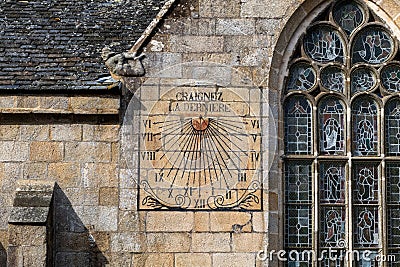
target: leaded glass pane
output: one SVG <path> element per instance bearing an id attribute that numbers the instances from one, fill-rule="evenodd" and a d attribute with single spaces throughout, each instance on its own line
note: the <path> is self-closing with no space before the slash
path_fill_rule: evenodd
<path id="1" fill-rule="evenodd" d="M 344 154 L 345 148 L 345 135 L 344 124 L 345 120 L 344 109 L 344 104 L 340 101 L 336 99 L 332 98 L 328 98 L 323 100 L 320 104 L 319 109 L 319 131 L 320 145 L 319 149 L 321 154 Z"/>
<path id="2" fill-rule="evenodd" d="M 312 149 L 312 120 L 311 106 L 308 100 L 304 97 L 297 96 L 291 98 L 286 102 L 285 107 L 285 149 L 286 153 L 291 154 L 307 154 L 311 153 Z"/>
<path id="3" fill-rule="evenodd" d="M 351 79 L 351 93 L 354 94 L 358 92 L 363 92 L 367 91 L 371 89 L 375 86 L 376 82 L 376 76 L 374 72 L 369 68 L 365 67 L 355 69 L 350 75 Z"/>
<path id="4" fill-rule="evenodd" d="M 311 169 L 311 165 L 307 163 L 300 163 L 287 163 L 285 168 L 286 186 L 286 199 L 287 203 L 312 203 L 312 196 L 311 192 L 312 188 L 311 177 L 312 179 Z"/>
<path id="5" fill-rule="evenodd" d="M 337 31 L 332 28 L 334 27 L 322 26 L 318 26 L 308 31 L 304 39 L 304 49 L 308 56 L 312 59 L 320 63 L 334 62 L 338 62 L 343 63 L 344 59 L 344 42 Z"/>
<path id="6" fill-rule="evenodd" d="M 378 251 L 364 250 L 359 250 L 361 251 L 356 251 L 354 252 L 355 266 L 358 267 L 378 267 L 382 266 L 380 261 L 375 258 L 379 255 Z"/>
<path id="7" fill-rule="evenodd" d="M 325 253 L 325 255 L 324 259 L 321 260 L 319 266 L 322 267 L 342 267 L 347 266 L 344 264 L 346 264 L 344 260 L 346 256 L 345 253 L 345 251 L 341 250 L 340 251 L 335 249 L 335 253 L 334 254 L 332 249 L 332 255 L 330 259 L 329 256 L 329 251 Z"/>
<path id="8" fill-rule="evenodd" d="M 364 19 L 364 14 L 362 8 L 354 2 L 343 2 L 337 6 L 333 9 L 333 17 L 336 23 L 349 35 L 359 26 L 363 23 Z"/>
<path id="9" fill-rule="evenodd" d="M 394 50 L 393 45 L 394 42 L 392 38 L 389 33 L 379 27 L 372 26 L 364 29 L 357 33 L 352 46 L 352 62 L 353 64 L 361 62 L 372 64 L 380 64 L 386 62 L 391 56 Z"/>
<path id="10" fill-rule="evenodd" d="M 340 241 L 345 239 L 345 207 L 327 207 L 325 206 L 321 208 L 320 221 L 321 228 L 320 229 L 320 243 L 322 247 L 340 247 Z"/>
<path id="11" fill-rule="evenodd" d="M 378 170 L 378 166 L 372 164 L 365 165 L 355 165 L 353 172 L 353 199 L 354 203 L 359 204 L 378 204 L 379 188 L 378 176 L 379 178 Z"/>
<path id="12" fill-rule="evenodd" d="M 388 204 L 400 204 L 400 164 L 398 163 L 387 163 L 386 166 L 386 183 L 387 181 L 386 188 L 387 194 L 386 199 Z"/>
<path id="13" fill-rule="evenodd" d="M 324 68 L 321 72 L 320 78 L 321 80 L 322 86 L 328 90 L 340 92 L 344 92 L 345 82 L 345 75 L 344 71 L 340 68 L 336 66 L 331 66 Z"/>
<path id="14" fill-rule="evenodd" d="M 308 267 L 312 266 L 311 261 L 312 263 L 312 254 L 310 260 L 309 257 L 308 251 L 301 251 L 299 250 L 295 251 L 293 250 L 289 252 L 287 256 L 288 260 L 288 267 Z"/>
<path id="15" fill-rule="evenodd" d="M 388 219 L 388 228 L 387 226 L 388 232 L 388 243 L 389 247 L 395 247 L 399 248 L 400 246 L 400 210 L 397 206 L 396 208 L 389 208 L 388 213 Z"/>
<path id="16" fill-rule="evenodd" d="M 316 83 L 316 73 L 313 67 L 309 64 L 302 62 L 293 65 L 290 69 L 289 77 L 288 82 L 287 89 L 288 91 L 293 90 L 308 90 L 312 88 Z"/>
<path id="17" fill-rule="evenodd" d="M 386 139 L 386 146 L 385 146 L 387 154 L 393 156 L 400 156 L 400 103 L 399 99 L 395 99 L 390 101 L 386 104 L 385 111 L 385 117 Z"/>
<path id="18" fill-rule="evenodd" d="M 311 247 L 312 235 L 312 226 L 311 222 L 312 214 L 310 205 L 286 205 L 286 245 L 290 247 L 302 247 L 306 248 Z"/>
<path id="19" fill-rule="evenodd" d="M 378 107 L 374 100 L 367 98 L 362 98 L 357 100 L 354 104 L 352 110 L 353 130 L 353 155 L 357 156 L 368 155 L 376 155 L 378 147 L 378 138 L 377 119 Z"/>
<path id="20" fill-rule="evenodd" d="M 389 267 L 399 267 L 400 265 L 400 252 L 398 251 L 393 251 L 389 250 L 389 254 L 388 257 L 390 257 L 387 262 Z"/>
<path id="21" fill-rule="evenodd" d="M 354 216 L 353 220 L 354 224 L 353 228 L 354 240 L 353 240 L 355 247 L 377 247 L 379 244 L 379 230 L 378 207 L 364 207 L 358 206 L 354 208 L 353 214 Z"/>
<path id="22" fill-rule="evenodd" d="M 319 171 L 320 178 L 320 204 L 335 203 L 345 203 L 345 168 L 344 164 L 336 163 L 320 163 L 320 173 Z"/>
<path id="23" fill-rule="evenodd" d="M 381 80 L 384 87 L 387 91 L 392 92 L 399 92 L 400 90 L 400 65 L 396 64 L 390 64 L 388 65 L 383 67 L 381 71 Z"/>

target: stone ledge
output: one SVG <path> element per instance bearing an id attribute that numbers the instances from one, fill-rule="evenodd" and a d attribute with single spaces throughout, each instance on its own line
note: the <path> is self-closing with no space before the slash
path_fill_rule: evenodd
<path id="1" fill-rule="evenodd" d="M 9 224 L 41 224 L 45 225 L 47 223 L 53 192 L 54 186 L 54 182 L 45 181 L 41 180 L 21 180 L 17 186 L 16 193 L 13 206 L 11 212 L 9 220 Z"/>
<path id="2" fill-rule="evenodd" d="M 0 113 L 33 113 L 56 114 L 118 114 L 120 106 L 120 95 L 106 96 L 34 96 L 30 95 L 28 96 L 0 96 Z"/>

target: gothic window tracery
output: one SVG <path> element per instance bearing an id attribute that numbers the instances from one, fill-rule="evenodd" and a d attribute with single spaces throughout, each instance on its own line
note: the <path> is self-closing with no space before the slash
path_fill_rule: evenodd
<path id="1" fill-rule="evenodd" d="M 400 157 L 400 115 L 400 98 L 396 95 L 400 90 L 400 56 L 398 52 L 398 42 L 387 27 L 361 2 L 355 1 L 336 1 L 308 27 L 298 44 L 288 68 L 283 99 L 284 111 L 285 221 L 285 250 L 295 249 L 300 252 L 310 249 L 320 252 L 325 249 L 332 248 L 342 252 L 353 250 L 361 253 L 368 249 L 373 257 L 380 255 L 400 255 Z M 319 262 L 289 261 L 287 266 L 376 266 L 364 260 L 345 261 L 326 259 Z"/>

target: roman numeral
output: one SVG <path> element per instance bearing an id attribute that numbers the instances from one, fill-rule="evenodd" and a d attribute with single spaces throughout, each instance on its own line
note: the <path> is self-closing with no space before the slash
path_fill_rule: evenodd
<path id="1" fill-rule="evenodd" d="M 251 160 L 252 162 L 259 161 L 260 157 L 260 153 L 255 151 L 252 151 L 250 152 L 251 156 Z"/>
<path id="2" fill-rule="evenodd" d="M 143 139 L 143 140 L 152 141 L 153 141 L 154 134 L 152 133 L 143 133 L 141 134 Z"/>
<path id="3" fill-rule="evenodd" d="M 251 124 L 253 128 L 253 129 L 258 128 L 260 128 L 259 120 L 251 120 Z"/>
<path id="4" fill-rule="evenodd" d="M 205 199 L 195 199 L 195 208 L 204 208 L 206 207 L 206 203 Z"/>
<path id="5" fill-rule="evenodd" d="M 247 174 L 244 172 L 240 172 L 242 173 L 238 173 L 238 182 L 246 182 L 247 178 Z"/>
<path id="6" fill-rule="evenodd" d="M 141 152 L 141 156 L 143 160 L 155 160 L 156 158 L 156 152 L 154 151 L 143 151 L 145 152 Z"/>
<path id="7" fill-rule="evenodd" d="M 151 128 L 151 124 L 152 124 L 151 120 L 143 120 L 144 127 L 147 128 Z"/>
<path id="8" fill-rule="evenodd" d="M 163 180 L 164 173 L 162 172 L 160 173 L 156 173 L 155 176 L 155 182 L 162 182 Z"/>

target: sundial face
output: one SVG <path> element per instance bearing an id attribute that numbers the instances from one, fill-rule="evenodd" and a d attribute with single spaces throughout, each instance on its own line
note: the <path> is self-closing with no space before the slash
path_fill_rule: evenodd
<path id="1" fill-rule="evenodd" d="M 261 210 L 261 174 L 260 170 L 261 156 L 260 150 L 261 144 L 260 97 L 257 97 L 258 89 L 234 88 L 225 88 L 214 85 L 190 86 L 182 85 L 166 90 L 161 90 L 154 93 L 142 91 L 137 94 L 141 106 L 140 110 L 133 116 L 133 122 L 139 125 L 140 136 L 138 140 L 138 159 L 139 209 L 162 210 L 233 210 L 237 209 L 254 210 Z M 143 87 L 139 90 L 150 90 L 154 87 Z"/>
<path id="2" fill-rule="evenodd" d="M 263 97 L 263 91 L 255 85 L 248 75 L 228 66 L 211 62 L 195 61 L 174 65 L 157 73 L 152 73 L 137 90 L 126 109 L 123 125 L 121 129 L 121 146 L 126 164 L 121 164 L 121 188 L 133 190 L 132 194 L 137 196 L 138 210 L 211 210 L 262 210 L 262 180 L 275 156 L 275 128 L 272 112 Z M 137 186 L 137 195 L 133 186 Z"/>

